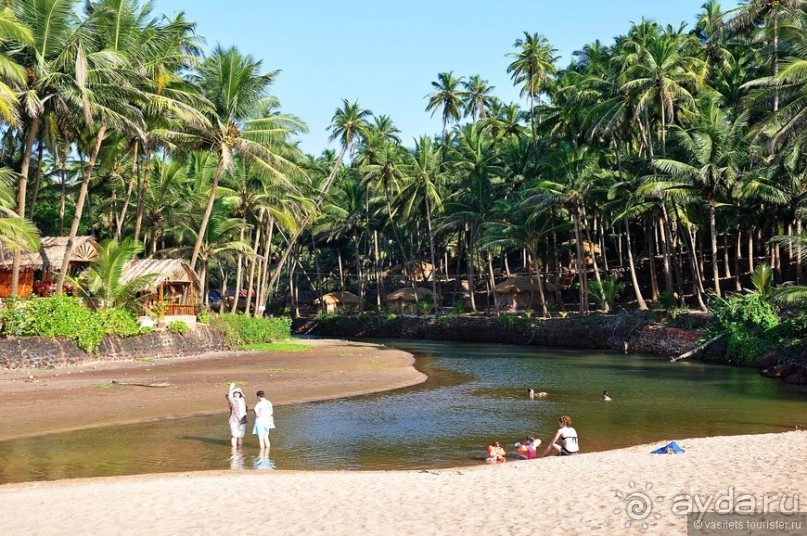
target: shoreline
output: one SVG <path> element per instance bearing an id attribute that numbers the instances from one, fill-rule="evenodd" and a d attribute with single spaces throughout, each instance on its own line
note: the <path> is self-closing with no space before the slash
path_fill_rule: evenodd
<path id="1" fill-rule="evenodd" d="M 807 496 L 807 431 L 679 440 L 686 454 L 653 455 L 648 452 L 660 444 L 647 444 L 611 451 L 490 465 L 423 471 L 215 471 L 107 477 L 0 485 L 0 506 L 16 514 L 1 524 L 11 534 L 111 533 L 133 535 L 163 532 L 174 534 L 217 534 L 236 531 L 240 534 L 329 534 L 342 535 L 382 531 L 394 534 L 446 534 L 455 532 L 513 534 L 526 530 L 560 534 L 687 534 L 687 519 L 672 508 L 685 496 L 708 504 L 706 511 L 714 511 L 716 498 L 743 495 L 761 504 L 766 497 L 780 497 L 770 503 L 769 511 L 786 511 L 793 508 L 793 501 Z M 639 499 L 646 499 L 644 513 L 630 509 Z"/>

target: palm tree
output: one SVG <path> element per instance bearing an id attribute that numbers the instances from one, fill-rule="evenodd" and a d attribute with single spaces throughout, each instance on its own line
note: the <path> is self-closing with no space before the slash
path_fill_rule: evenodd
<path id="1" fill-rule="evenodd" d="M 529 112 L 532 137 L 536 154 L 538 150 L 535 123 L 535 99 L 538 98 L 540 105 L 540 95 L 547 89 L 549 81 L 557 72 L 555 64 L 558 58 L 554 54 L 558 51 L 552 47 L 544 35 L 524 33 L 524 39 L 517 39 L 513 45 L 518 51 L 508 55 L 514 58 L 507 68 L 515 85 L 521 85 L 521 96 L 527 95 L 529 99 Z"/>
<path id="2" fill-rule="evenodd" d="M 432 266 L 432 288 L 434 295 L 438 296 L 437 287 L 435 244 L 435 234 L 433 226 L 433 212 L 442 210 L 442 196 L 439 188 L 443 155 L 442 151 L 436 148 L 431 137 L 423 136 L 417 140 L 414 151 L 408 154 L 405 164 L 406 185 L 401 190 L 400 196 L 404 204 L 403 215 L 408 221 L 418 214 L 419 208 L 422 202 L 422 211 L 425 216 L 429 238 L 430 258 Z"/>
<path id="3" fill-rule="evenodd" d="M 675 139 L 682 154 L 681 159 L 657 159 L 653 161 L 654 167 L 697 191 L 695 198 L 704 200 L 708 207 L 714 288 L 716 296 L 721 296 L 720 283 L 718 271 L 716 216 L 717 207 L 727 202 L 732 189 L 740 177 L 748 151 L 742 141 L 745 127 L 747 122 L 745 114 L 732 121 L 722 109 L 714 102 L 707 102 L 697 117 L 697 124 L 690 131 L 676 130 Z"/>
<path id="4" fill-rule="evenodd" d="M 465 93 L 460 88 L 464 82 L 464 77 L 455 78 L 452 72 L 442 72 L 438 74 L 438 80 L 430 83 L 435 91 L 427 95 L 428 102 L 426 107 L 426 111 L 432 111 L 432 117 L 437 111 L 441 111 L 443 139 L 446 139 L 448 122 L 457 122 L 461 115 L 462 102 L 465 97 Z"/>
<path id="5" fill-rule="evenodd" d="M 101 243 L 96 258 L 77 280 L 73 280 L 75 287 L 81 289 L 88 297 L 92 297 L 98 308 L 111 308 L 123 306 L 132 309 L 136 309 L 135 302 L 138 293 L 149 286 L 161 274 L 157 273 L 144 274 L 131 278 L 126 277 L 125 271 L 130 262 L 143 250 L 143 246 L 131 240 L 120 241 L 108 240 Z"/>
<path id="6" fill-rule="evenodd" d="M 273 102 L 267 92 L 277 75 L 277 71 L 261 73 L 261 62 L 241 53 L 234 47 L 227 49 L 218 46 L 201 64 L 196 80 L 212 107 L 210 119 L 208 123 L 183 125 L 185 130 L 159 130 L 159 134 L 172 143 L 185 144 L 209 150 L 217 154 L 218 162 L 213 178 L 206 207 L 200 223 L 190 265 L 195 268 L 216 197 L 219 182 L 224 174 L 232 172 L 236 155 L 251 163 L 258 172 L 264 173 L 276 180 L 286 181 L 289 174 L 303 173 L 293 161 L 303 158 L 300 151 L 288 143 L 288 135 L 307 129 L 296 117 L 274 113 L 270 107 Z"/>
<path id="7" fill-rule="evenodd" d="M 491 93 L 495 86 L 489 85 L 488 81 L 483 79 L 478 75 L 473 75 L 468 80 L 463 82 L 464 92 L 464 98 L 463 102 L 464 116 L 470 116 L 475 123 L 478 119 L 485 120 L 493 102 L 493 98 Z"/>

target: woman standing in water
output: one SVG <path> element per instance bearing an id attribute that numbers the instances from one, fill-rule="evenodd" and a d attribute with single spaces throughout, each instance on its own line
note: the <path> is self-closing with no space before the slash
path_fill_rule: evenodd
<path id="1" fill-rule="evenodd" d="M 242 390 L 231 383 L 229 387 L 229 391 L 226 397 L 229 403 L 230 411 L 228 420 L 231 432 L 231 445 L 234 447 L 242 447 L 246 428 L 247 412 L 247 405 Z"/>
<path id="2" fill-rule="evenodd" d="M 260 390 L 256 394 L 258 398 L 258 402 L 254 409 L 256 419 L 253 431 L 253 435 L 258 435 L 261 451 L 265 450 L 268 452 L 270 446 L 269 437 L 269 433 L 271 429 L 275 428 L 273 417 L 273 407 L 270 401 L 266 400 L 264 391 Z"/>

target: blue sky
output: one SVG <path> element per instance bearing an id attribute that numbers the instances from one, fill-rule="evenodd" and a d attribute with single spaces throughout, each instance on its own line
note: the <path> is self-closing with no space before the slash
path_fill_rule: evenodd
<path id="1" fill-rule="evenodd" d="M 514 42 L 526 32 L 544 34 L 562 57 L 559 66 L 567 66 L 571 53 L 597 38 L 609 45 L 614 36 L 626 33 L 632 20 L 638 22 L 643 16 L 664 24 L 688 23 L 691 27 L 704 0 L 576 0 L 559 1 L 531 0 L 409 0 L 404 2 L 385 0 L 304 0 L 288 1 L 266 0 L 154 0 L 154 13 L 172 16 L 183 10 L 188 19 L 197 22 L 197 33 L 206 38 L 206 51 L 217 45 L 238 47 L 240 51 L 261 59 L 266 70 L 282 70 L 271 91 L 280 99 L 283 110 L 303 118 L 311 132 L 301 137 L 301 149 L 316 156 L 329 147 L 327 125 L 343 98 L 356 101 L 377 115 L 389 115 L 400 130 L 405 145 L 413 146 L 413 139 L 423 134 L 434 134 L 442 130 L 439 115 L 425 111 L 426 99 L 439 72 L 452 71 L 460 77 L 478 74 L 495 86 L 493 93 L 506 102 L 524 102 L 506 72 Z M 735 7 L 738 0 L 723 0 L 724 9 Z"/>

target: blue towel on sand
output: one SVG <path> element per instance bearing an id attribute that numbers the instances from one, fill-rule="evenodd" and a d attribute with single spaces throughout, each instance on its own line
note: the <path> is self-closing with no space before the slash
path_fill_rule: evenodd
<path id="1" fill-rule="evenodd" d="M 665 446 L 651 452 L 653 454 L 674 454 L 683 453 L 686 451 L 680 447 L 675 441 L 669 443 Z"/>

